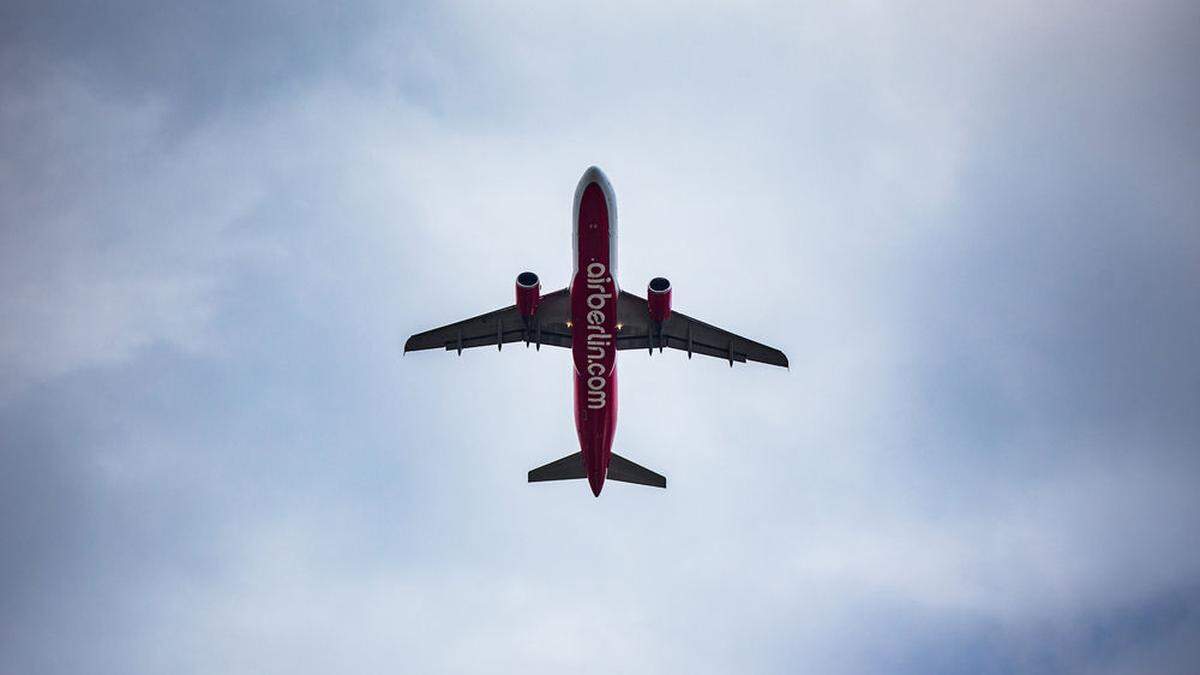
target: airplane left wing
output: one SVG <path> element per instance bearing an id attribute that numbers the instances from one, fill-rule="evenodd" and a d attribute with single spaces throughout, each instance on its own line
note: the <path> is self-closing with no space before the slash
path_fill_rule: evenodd
<path id="1" fill-rule="evenodd" d="M 657 326 L 651 321 L 646 299 L 621 290 L 618 303 L 618 321 L 621 325 L 618 343 L 618 350 L 637 349 L 650 349 L 667 347 L 688 352 L 689 356 L 694 353 L 728 360 L 731 366 L 735 362 L 753 361 L 788 368 L 788 359 L 782 351 L 697 320 L 673 310 L 661 326 Z"/>
<path id="2" fill-rule="evenodd" d="M 500 349 L 504 343 L 521 342 L 567 347 L 571 347 L 571 330 L 567 325 L 570 315 L 569 290 L 564 288 L 541 297 L 534 315 L 527 322 L 513 305 L 411 336 L 405 343 L 404 352 L 434 349 L 443 349 L 460 353 L 463 349 L 495 345 Z"/>

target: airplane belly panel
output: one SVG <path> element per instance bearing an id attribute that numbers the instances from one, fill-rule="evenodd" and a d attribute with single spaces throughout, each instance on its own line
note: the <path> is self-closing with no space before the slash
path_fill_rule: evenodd
<path id="1" fill-rule="evenodd" d="M 576 272 L 571 285 L 572 344 L 575 383 L 575 413 L 577 432 L 593 492 L 598 495 L 609 463 L 616 422 L 616 335 L 618 290 L 612 267 L 615 229 L 610 208 L 612 196 L 605 180 L 592 180 L 585 174 L 575 213 L 575 236 Z"/>

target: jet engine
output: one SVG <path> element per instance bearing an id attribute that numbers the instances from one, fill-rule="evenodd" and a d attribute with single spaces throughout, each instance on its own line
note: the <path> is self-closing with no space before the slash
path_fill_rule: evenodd
<path id="1" fill-rule="evenodd" d="M 650 318 L 656 324 L 660 325 L 669 318 L 671 310 L 671 285 L 668 279 L 661 277 L 656 277 L 649 282 L 647 293 L 647 301 Z"/>
<path id="2" fill-rule="evenodd" d="M 516 307 L 523 318 L 528 319 L 534 316 L 540 299 L 540 282 L 538 277 L 534 272 L 526 271 L 519 274 L 516 278 L 515 292 L 516 296 Z"/>

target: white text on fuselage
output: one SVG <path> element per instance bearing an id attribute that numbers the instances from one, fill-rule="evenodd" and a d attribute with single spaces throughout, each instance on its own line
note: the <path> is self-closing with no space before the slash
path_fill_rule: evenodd
<path id="1" fill-rule="evenodd" d="M 608 301 L 612 299 L 612 293 L 605 293 L 606 285 L 612 283 L 611 277 L 606 277 L 606 266 L 598 262 L 592 262 L 586 267 L 588 293 L 586 300 L 588 310 L 586 314 L 586 364 L 585 368 L 588 409 L 601 409 L 605 407 L 607 395 L 606 388 L 609 373 L 604 363 L 607 350 L 611 348 L 612 335 L 605 333 L 606 312 Z"/>

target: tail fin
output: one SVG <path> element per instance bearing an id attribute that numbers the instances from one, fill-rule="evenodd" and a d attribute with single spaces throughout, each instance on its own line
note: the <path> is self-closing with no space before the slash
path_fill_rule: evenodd
<path id="1" fill-rule="evenodd" d="M 662 488 L 666 488 L 666 477 L 643 467 L 619 455 L 612 453 L 607 473 L 607 479 Z"/>
<path id="2" fill-rule="evenodd" d="M 582 479 L 587 477 L 581 451 L 572 454 L 529 471 L 528 476 L 528 482 L 553 481 L 561 480 Z"/>

